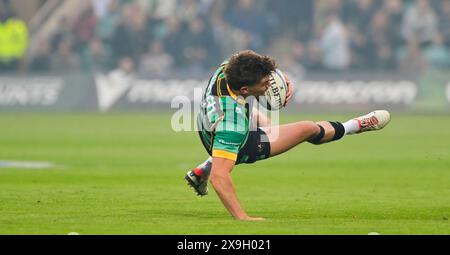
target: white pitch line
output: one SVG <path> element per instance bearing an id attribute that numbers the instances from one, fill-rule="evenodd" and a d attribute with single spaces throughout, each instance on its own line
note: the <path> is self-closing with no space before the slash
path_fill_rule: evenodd
<path id="1" fill-rule="evenodd" d="M 41 169 L 50 168 L 54 167 L 54 164 L 50 162 L 43 162 L 23 161 L 14 161 L 4 160 L 0 160 L 0 168 L 18 168 L 37 169 Z"/>

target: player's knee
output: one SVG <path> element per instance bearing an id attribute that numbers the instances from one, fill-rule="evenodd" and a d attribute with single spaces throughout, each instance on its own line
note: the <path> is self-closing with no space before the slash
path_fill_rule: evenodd
<path id="1" fill-rule="evenodd" d="M 325 129 L 320 125 L 316 123 L 312 122 L 311 123 L 310 132 L 311 135 L 307 142 L 317 145 L 321 144 L 323 139 L 325 135 Z"/>
<path id="2" fill-rule="evenodd" d="M 304 132 L 307 133 L 309 138 L 313 138 L 320 134 L 321 130 L 320 126 L 315 123 L 316 122 L 310 121 L 306 121 L 302 124 L 304 124 Z"/>

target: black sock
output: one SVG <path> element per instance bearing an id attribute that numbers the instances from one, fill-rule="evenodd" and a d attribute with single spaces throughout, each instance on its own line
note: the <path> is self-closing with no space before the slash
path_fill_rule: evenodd
<path id="1" fill-rule="evenodd" d="M 342 123 L 335 121 L 337 122 L 333 122 L 329 121 L 329 122 L 333 127 L 335 130 L 335 134 L 333 138 L 333 139 L 329 142 L 334 141 L 341 139 L 344 135 L 345 133 L 345 129 Z"/>
<path id="2" fill-rule="evenodd" d="M 320 129 L 320 131 L 318 135 L 317 135 L 312 139 L 311 139 L 307 141 L 313 144 L 318 145 L 322 143 L 320 142 L 323 138 L 325 134 L 325 132 L 324 128 L 320 125 L 318 125 Z"/>

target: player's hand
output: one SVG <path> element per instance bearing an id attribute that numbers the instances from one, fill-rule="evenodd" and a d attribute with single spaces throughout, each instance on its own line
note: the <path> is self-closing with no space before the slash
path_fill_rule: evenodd
<path id="1" fill-rule="evenodd" d="M 287 95 L 286 96 L 286 100 L 284 106 L 285 107 L 287 106 L 291 99 L 293 94 L 293 87 L 292 83 L 289 78 L 285 73 L 284 75 L 285 79 L 287 83 L 288 89 Z"/>
<path id="2" fill-rule="evenodd" d="M 241 219 L 237 219 L 239 220 L 246 221 L 261 221 L 265 220 L 264 218 L 260 217 L 255 217 L 247 216 Z"/>

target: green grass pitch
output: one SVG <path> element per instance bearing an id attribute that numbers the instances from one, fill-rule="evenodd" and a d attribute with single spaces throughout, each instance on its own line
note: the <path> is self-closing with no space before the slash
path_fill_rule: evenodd
<path id="1" fill-rule="evenodd" d="M 0 234 L 66 234 L 73 231 L 82 234 L 354 234 L 367 235 L 370 231 L 385 234 L 450 234 L 450 116 L 419 116 L 392 114 L 391 124 L 384 131 L 346 137 L 340 142 L 319 146 L 303 144 L 280 156 L 251 165 L 240 165 L 232 172 L 240 200 L 249 214 L 266 218 L 264 222 L 238 222 L 231 218 L 211 188 L 208 196 L 199 199 L 183 180 L 185 172 L 207 158 L 195 132 L 173 132 L 170 127 L 170 114 L 155 113 L 141 114 L 4 114 L 0 114 L 0 160 L 53 162 L 56 167 L 49 169 L 0 168 Z M 290 113 L 283 117 L 283 123 L 299 120 L 346 119 L 352 115 L 333 116 L 297 115 Z"/>

